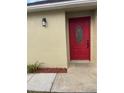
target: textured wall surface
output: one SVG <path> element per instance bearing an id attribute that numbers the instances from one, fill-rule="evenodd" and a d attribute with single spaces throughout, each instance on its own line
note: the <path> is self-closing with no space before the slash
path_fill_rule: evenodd
<path id="1" fill-rule="evenodd" d="M 28 64 L 31 64 L 36 62 L 37 61 L 42 62 L 44 67 L 62 67 L 66 68 L 67 66 L 67 59 L 66 44 L 66 40 L 65 17 L 65 12 L 63 11 L 50 11 L 46 12 L 30 13 L 28 13 L 27 27 L 28 29 L 27 35 L 28 34 L 27 38 L 28 42 L 27 49 L 28 55 L 27 53 L 28 60 Z M 42 27 L 42 18 L 44 18 L 45 17 L 47 19 L 48 25 L 45 29 L 45 27 Z"/>

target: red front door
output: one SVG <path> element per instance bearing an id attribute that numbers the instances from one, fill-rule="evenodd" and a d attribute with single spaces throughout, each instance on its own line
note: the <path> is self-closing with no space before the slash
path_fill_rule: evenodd
<path id="1" fill-rule="evenodd" d="M 89 16 L 87 17 L 73 18 L 69 19 L 69 32 L 70 48 L 70 60 L 90 60 L 90 23 L 91 17 Z"/>

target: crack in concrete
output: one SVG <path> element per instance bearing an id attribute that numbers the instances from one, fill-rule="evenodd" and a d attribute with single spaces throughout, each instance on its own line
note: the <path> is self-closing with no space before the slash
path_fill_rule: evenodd
<path id="1" fill-rule="evenodd" d="M 33 74 L 27 81 L 27 83 L 32 79 L 35 74 Z"/>
<path id="2" fill-rule="evenodd" d="M 54 85 L 54 83 L 56 79 L 58 73 L 56 73 L 56 75 L 53 81 L 50 89 L 50 93 L 52 92 L 52 89 Z"/>

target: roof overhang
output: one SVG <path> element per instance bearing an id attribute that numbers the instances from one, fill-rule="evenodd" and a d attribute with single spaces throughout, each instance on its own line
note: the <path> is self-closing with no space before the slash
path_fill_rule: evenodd
<path id="1" fill-rule="evenodd" d="M 89 6 L 93 7 L 91 6 L 97 6 L 97 1 L 95 0 L 72 0 L 74 1 L 70 1 L 60 2 L 55 3 L 41 4 L 37 5 L 27 6 L 27 12 L 31 12 L 42 11 L 50 10 L 61 9 L 73 8 L 78 7 L 88 7 L 86 6 L 91 7 Z"/>

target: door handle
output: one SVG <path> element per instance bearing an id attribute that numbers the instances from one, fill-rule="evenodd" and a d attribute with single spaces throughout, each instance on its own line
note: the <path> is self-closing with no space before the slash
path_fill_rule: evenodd
<path id="1" fill-rule="evenodd" d="M 87 40 L 87 48 L 89 48 L 89 40 Z"/>

